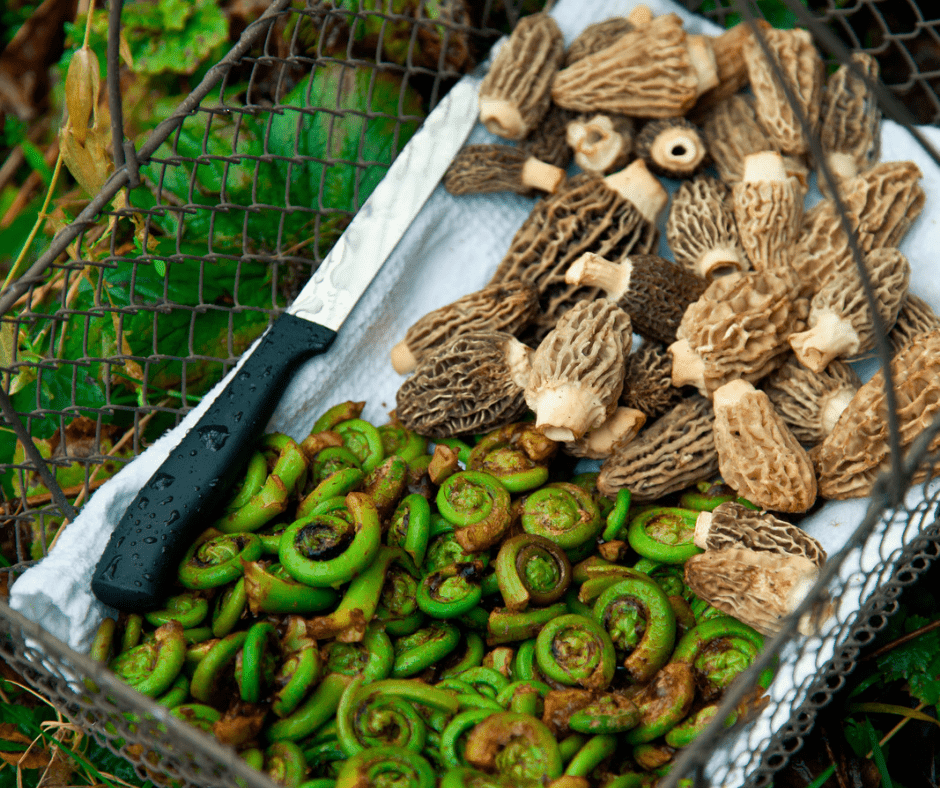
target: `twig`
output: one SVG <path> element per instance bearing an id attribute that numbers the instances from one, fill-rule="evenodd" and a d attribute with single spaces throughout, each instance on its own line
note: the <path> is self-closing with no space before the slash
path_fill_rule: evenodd
<path id="1" fill-rule="evenodd" d="M 29 174 L 12 202 L 0 221 L 0 229 L 4 229 L 10 226 L 16 219 L 32 197 L 34 192 L 41 183 L 42 177 L 36 170 Z M 44 159 L 49 166 L 61 159 L 59 144 L 57 139 L 52 142 Z M 50 189 L 55 182 L 54 177 Z"/>
<path id="2" fill-rule="evenodd" d="M 857 660 L 858 664 L 870 660 L 890 651 L 897 647 L 906 643 L 914 639 L 927 632 L 940 628 L 940 619 L 939 619 L 901 636 L 874 651 L 867 654 Z"/>
<path id="3" fill-rule="evenodd" d="M 13 148 L 0 168 L 0 192 L 5 187 L 25 160 L 25 155 L 21 146 L 18 145 Z"/>

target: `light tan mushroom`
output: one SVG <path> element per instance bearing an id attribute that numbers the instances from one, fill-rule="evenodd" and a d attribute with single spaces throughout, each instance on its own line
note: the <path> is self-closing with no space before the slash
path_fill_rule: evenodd
<path id="1" fill-rule="evenodd" d="M 667 241 L 676 261 L 707 281 L 728 273 L 748 270 L 750 265 L 740 241 L 727 186 L 709 175 L 701 175 L 682 184 L 673 197 L 666 226 Z"/>
<path id="2" fill-rule="evenodd" d="M 909 291 L 901 305 L 895 324 L 888 334 L 888 338 L 894 354 L 903 347 L 914 337 L 940 328 L 940 318 L 927 302 Z"/>
<path id="3" fill-rule="evenodd" d="M 638 117 L 674 117 L 682 115 L 693 105 L 698 95 L 718 83 L 714 53 L 707 41 L 695 38 L 690 42 L 679 17 L 672 13 L 655 17 L 649 22 L 625 34 L 604 49 L 586 55 L 557 73 L 552 88 L 552 99 L 560 106 L 583 112 L 610 112 Z"/>
<path id="4" fill-rule="evenodd" d="M 800 233 L 805 193 L 797 178 L 786 175 L 783 158 L 775 152 L 763 152 L 745 156 L 743 179 L 732 187 L 733 207 L 741 243 L 754 269 L 758 271 L 772 271 L 781 276 L 788 276 L 791 270 L 788 263 L 792 246 Z"/>
<path id="5" fill-rule="evenodd" d="M 718 471 L 718 459 L 713 435 L 714 413 L 710 402 L 702 396 L 694 395 L 685 399 L 651 425 L 640 431 L 638 436 L 624 445 L 617 445 L 601 467 L 597 482 L 598 491 L 613 499 L 621 489 L 629 489 L 633 500 L 640 502 L 654 501 L 664 495 L 681 490 L 699 480 L 713 476 Z"/>
<path id="6" fill-rule="evenodd" d="M 600 426 L 613 414 L 622 390 L 624 371 L 624 360 L 632 341 L 632 329 L 629 315 L 611 301 L 601 298 L 577 303 L 560 318 L 556 326 L 541 342 L 532 357 L 531 369 L 525 389 L 525 400 L 536 417 L 536 426 L 546 437 L 556 441 L 577 441 L 588 431 Z"/>
<path id="7" fill-rule="evenodd" d="M 658 174 L 674 178 L 690 178 L 706 164 L 707 150 L 703 137 L 699 129 L 685 118 L 667 118 L 646 123 L 635 140 L 635 154 L 645 161 L 650 169 Z"/>
<path id="8" fill-rule="evenodd" d="M 819 568 L 807 558 L 798 555 L 784 556 L 774 553 L 743 548 L 730 548 L 725 550 L 704 552 L 689 559 L 684 568 L 685 582 L 695 594 L 723 612 L 734 617 L 765 635 L 775 635 L 781 628 L 783 619 L 797 609 L 809 593 L 819 576 Z M 798 628 L 801 633 L 809 635 L 817 631 L 811 616 L 799 623 Z"/>
<path id="9" fill-rule="evenodd" d="M 553 328 L 562 314 L 578 300 L 596 298 L 601 292 L 599 288 L 570 286 L 565 281 L 565 271 L 584 252 L 596 252 L 616 262 L 631 254 L 651 252 L 658 242 L 657 220 L 668 199 L 667 192 L 641 161 L 636 161 L 623 170 L 603 178 L 586 174 L 575 176 L 556 194 L 539 201 L 515 235 L 505 256 L 492 277 L 492 283 L 519 279 L 534 284 L 540 292 L 541 314 L 532 327 L 537 341 Z"/>
<path id="10" fill-rule="evenodd" d="M 874 94 L 866 80 L 874 81 L 878 79 L 878 62 L 869 53 L 852 53 L 849 63 L 841 65 L 828 79 L 824 90 L 820 124 L 820 143 L 830 170 L 839 179 L 848 179 L 874 166 L 880 154 L 881 112 Z M 818 182 L 825 191 L 826 179 L 820 175 Z"/>
<path id="11" fill-rule="evenodd" d="M 803 115 L 811 133 L 815 133 L 818 124 L 825 67 L 808 31 L 801 29 L 769 29 L 761 30 L 761 36 L 779 67 L 797 103 L 796 107 L 791 105 L 756 35 L 747 39 L 743 48 L 751 90 L 755 98 L 755 110 L 760 123 L 782 153 L 793 156 L 803 156 L 810 148 L 798 115 Z"/>
<path id="12" fill-rule="evenodd" d="M 512 140 L 520 140 L 526 137 L 547 112 L 551 102 L 551 85 L 564 57 L 564 42 L 562 33 L 553 18 L 544 12 L 522 17 L 498 52 L 480 86 L 479 97 L 481 121 L 492 134 Z"/>
<path id="13" fill-rule="evenodd" d="M 876 347 L 877 338 L 872 311 L 858 270 L 851 269 L 846 275 L 831 279 L 814 295 L 810 305 L 807 330 L 791 335 L 788 340 L 800 362 L 815 372 L 821 372 L 833 359 L 852 357 Z M 903 299 L 908 290 L 910 267 L 906 257 L 898 249 L 878 248 L 865 255 L 865 264 L 876 304 L 876 309 L 884 330 L 890 330 L 895 321 Z"/>
<path id="14" fill-rule="evenodd" d="M 563 169 L 534 158 L 520 148 L 498 144 L 480 144 L 463 147 L 454 158 L 444 175 L 443 182 L 448 192 L 455 195 L 512 192 L 530 196 L 540 192 L 555 193 L 564 181 L 566 174 Z"/>
<path id="15" fill-rule="evenodd" d="M 641 335 L 660 342 L 669 343 L 675 340 L 676 332 L 688 306 L 698 299 L 706 290 L 708 283 L 703 279 L 665 259 L 655 255 L 630 255 L 616 264 L 593 252 L 587 252 L 579 257 L 566 272 L 565 280 L 569 285 L 598 287 L 632 317 L 634 330 Z"/>
<path id="16" fill-rule="evenodd" d="M 598 114 L 590 117 L 584 115 L 569 122 L 566 134 L 567 143 L 573 151 L 575 163 L 584 170 L 589 172 L 604 173 L 621 169 L 626 166 L 633 148 L 633 136 L 634 124 L 632 119 L 626 116 Z"/>
<path id="17" fill-rule="evenodd" d="M 624 35 L 634 29 L 634 25 L 626 16 L 615 16 L 587 26 L 571 43 L 566 51 L 565 66 L 569 66 L 588 55 L 602 50 L 614 44 Z"/>
<path id="18" fill-rule="evenodd" d="M 884 373 L 880 370 L 859 389 L 827 438 L 810 452 L 817 472 L 820 493 L 824 498 L 839 499 L 862 497 L 871 494 L 873 484 L 878 475 L 891 467 Z M 897 414 L 902 452 L 906 452 L 921 433 L 940 416 L 940 328 L 914 337 L 893 357 L 890 365 L 897 402 Z M 914 482 L 924 481 L 928 470 L 922 465 L 914 475 Z M 940 451 L 940 435 L 936 435 L 928 447 L 930 452 Z"/>
<path id="19" fill-rule="evenodd" d="M 732 500 L 721 504 L 710 512 L 704 511 L 697 516 L 694 534 L 694 544 L 705 551 L 715 551 L 737 547 L 786 555 L 798 555 L 806 558 L 818 567 L 822 567 L 827 559 L 826 552 L 820 543 L 799 527 L 776 517 L 768 512 L 758 512 Z"/>
<path id="20" fill-rule="evenodd" d="M 534 318 L 538 310 L 538 294 L 534 287 L 526 283 L 517 281 L 490 285 L 460 298 L 423 316 L 409 328 L 403 340 L 395 345 L 391 352 L 392 365 L 398 374 L 409 374 L 421 360 L 436 348 L 450 341 L 459 334 L 480 331 L 502 331 L 515 335 Z"/>
<path id="21" fill-rule="evenodd" d="M 673 382 L 675 386 L 693 385 L 709 397 L 718 387 L 738 378 L 756 383 L 782 364 L 790 350 L 787 342 L 789 335 L 804 328 L 808 307 L 806 299 L 794 298 L 789 281 L 768 272 L 761 273 L 731 274 L 714 280 L 699 299 L 687 308 L 677 332 L 677 341 L 668 347 L 673 360 Z"/>
<path id="22" fill-rule="evenodd" d="M 745 380 L 734 380 L 714 391 L 715 430 L 714 435 L 721 476 L 736 492 L 762 508 L 780 512 L 804 512 L 814 504 L 817 493 L 817 484 L 812 462 L 808 454 L 773 407 L 767 395 Z"/>
<path id="23" fill-rule="evenodd" d="M 518 143 L 518 147 L 532 157 L 538 160 L 562 169 L 567 168 L 572 158 L 572 152 L 567 140 L 567 126 L 576 114 L 552 104 L 544 117 L 525 138 Z"/>
<path id="24" fill-rule="evenodd" d="M 623 390 L 620 401 L 625 407 L 641 411 L 649 419 L 658 418 L 677 404 L 682 398 L 681 390 L 672 385 L 671 371 L 672 367 L 671 358 L 663 345 L 654 341 L 644 340 L 640 347 L 626 358 L 626 369 Z"/>
<path id="25" fill-rule="evenodd" d="M 769 375 L 762 383 L 762 389 L 767 394 L 777 413 L 782 417 L 798 440 L 805 444 L 817 444 L 825 439 L 861 385 L 861 381 L 853 368 L 843 361 L 835 360 L 819 372 L 813 372 L 792 356 L 778 369 Z"/>
<path id="26" fill-rule="evenodd" d="M 437 348 L 420 362 L 413 375 L 404 381 L 396 394 L 396 416 L 406 428 L 425 436 L 440 438 L 491 430 L 517 420 L 527 411 L 524 389 L 528 376 L 531 350 L 506 332 L 482 331 L 464 334 Z"/>
<path id="27" fill-rule="evenodd" d="M 646 422 L 646 416 L 642 411 L 628 407 L 618 406 L 602 424 L 588 431 L 579 440 L 563 443 L 564 451 L 571 456 L 594 459 L 606 459 L 612 452 L 615 446 L 627 443 L 634 439 Z"/>

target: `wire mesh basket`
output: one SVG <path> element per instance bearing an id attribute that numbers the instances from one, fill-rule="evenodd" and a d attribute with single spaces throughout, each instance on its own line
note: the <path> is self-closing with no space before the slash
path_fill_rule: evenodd
<path id="1" fill-rule="evenodd" d="M 0 398 L 5 425 L 16 438 L 0 471 L 5 480 L 3 539 L 18 559 L 6 572 L 10 581 L 41 559 L 97 487 L 188 413 L 295 297 L 427 116 L 522 16 L 542 9 L 542 2 L 420 2 L 377 11 L 372 3 L 274 1 L 177 109 L 143 139 L 113 146 L 114 173 L 72 223 L 59 232 L 30 269 L 0 294 L 0 315 L 17 339 L 5 365 Z M 706 775 L 718 781 L 766 785 L 812 727 L 816 713 L 842 685 L 859 651 L 895 609 L 895 599 L 935 558 L 940 540 L 936 490 L 922 484 L 924 468 L 932 468 L 925 437 L 876 487 L 852 534 L 826 565 L 817 587 L 742 680 L 729 691 L 717 719 L 743 699 L 750 679 L 779 658 L 793 668 L 793 688 L 764 725 L 724 733 L 714 725 L 682 754 L 668 780 Z M 0 603 L 3 657 L 35 687 L 109 748 L 135 762 L 140 776 L 192 785 L 272 785 L 271 781 L 207 735 L 201 735 L 18 612 Z M 807 26 L 832 64 L 844 61 L 853 50 L 871 52 L 882 64 L 884 114 L 902 123 L 936 124 L 940 118 L 940 18 L 932 20 L 926 3 L 827 0 L 808 9 L 793 2 L 785 24 Z M 795 633 L 796 621 L 825 592 L 833 599 L 849 598 L 826 645 Z M 684 0 L 686 8 L 727 25 L 762 11 L 734 2 Z M 111 120 L 120 131 L 120 101 L 111 101 Z"/>

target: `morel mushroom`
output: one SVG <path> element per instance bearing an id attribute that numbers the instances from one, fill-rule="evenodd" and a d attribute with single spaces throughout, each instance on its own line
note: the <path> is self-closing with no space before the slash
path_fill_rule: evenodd
<path id="1" fill-rule="evenodd" d="M 869 496 L 876 477 L 891 467 L 888 433 L 888 412 L 883 371 L 879 371 L 859 389 L 827 438 L 810 452 L 817 472 L 820 494 L 829 500 Z M 897 416 L 902 450 L 906 451 L 920 434 L 940 416 L 940 329 L 913 337 L 893 358 L 890 365 L 897 402 Z M 931 441 L 928 452 L 940 451 L 940 434 Z M 923 465 L 914 476 L 914 482 L 923 481 L 927 473 Z"/>
<path id="2" fill-rule="evenodd" d="M 407 374 L 414 370 L 419 361 L 435 349 L 450 341 L 459 334 L 480 331 L 499 331 L 516 334 L 533 319 L 538 309 L 538 295 L 533 286 L 523 282 L 508 282 L 487 286 L 423 316 L 409 328 L 403 340 L 394 346 L 391 352 L 392 365 L 398 374 Z"/>
<path id="3" fill-rule="evenodd" d="M 442 182 L 449 193 L 456 195 L 504 192 L 508 191 L 530 196 L 538 192 L 555 193 L 566 177 L 563 169 L 534 158 L 519 148 L 497 144 L 469 145 L 460 150 L 449 166 Z"/>
<path id="4" fill-rule="evenodd" d="M 722 182 L 710 176 L 702 175 L 682 184 L 673 197 L 666 226 L 667 241 L 676 261 L 702 278 L 709 280 L 721 275 L 749 269 L 749 262 L 741 245 L 732 208 L 728 200 L 729 190 Z"/>
<path id="5" fill-rule="evenodd" d="M 712 38 L 711 42 L 716 61 L 718 84 L 701 95 L 688 115 L 694 123 L 703 120 L 708 110 L 721 101 L 735 94 L 747 85 L 748 79 L 747 67 L 743 52 L 744 43 L 753 35 L 749 23 L 742 22 Z M 772 26 L 765 20 L 756 20 L 760 31 L 765 31 Z"/>
<path id="6" fill-rule="evenodd" d="M 551 102 L 551 83 L 564 58 L 564 44 L 563 35 L 552 17 L 545 13 L 537 13 L 522 18 L 497 54 L 480 87 L 479 96 L 481 121 L 491 133 L 512 140 L 520 140 L 527 136 L 547 112 Z"/>
<path id="7" fill-rule="evenodd" d="M 640 160 L 605 178 L 584 174 L 572 177 L 558 193 L 539 201 L 515 235 L 508 251 L 491 279 L 492 283 L 517 280 L 531 282 L 539 289 L 541 314 L 533 326 L 533 332 L 538 340 L 555 326 L 560 316 L 578 300 L 596 298 L 601 292 L 598 288 L 569 286 L 565 281 L 565 273 L 573 261 L 585 252 L 596 252 L 616 262 L 631 254 L 651 252 L 658 242 L 657 218 L 668 200 L 666 191 Z"/>
<path id="8" fill-rule="evenodd" d="M 781 155 L 773 152 L 764 152 L 745 156 L 743 179 L 732 188 L 733 207 L 741 243 L 754 269 L 758 271 L 771 270 L 782 276 L 788 276 L 791 270 L 788 264 L 791 249 L 800 232 L 805 192 L 796 178 L 787 176 Z"/>
<path id="9" fill-rule="evenodd" d="M 573 441 L 580 439 L 586 432 L 599 426 L 612 415 L 622 390 L 624 371 L 624 359 L 633 341 L 630 316 L 611 301 L 602 298 L 577 303 L 561 317 L 556 326 L 539 345 L 532 357 L 531 368 L 525 390 L 525 400 L 536 417 L 536 427 L 552 441 Z"/>
<path id="10" fill-rule="evenodd" d="M 519 419 L 526 411 L 524 388 L 528 375 L 530 349 L 506 332 L 494 331 L 479 331 L 461 335 L 436 349 L 419 363 L 413 375 L 402 384 L 396 395 L 396 416 L 406 428 L 425 436 L 439 438 L 491 430 Z"/>
<path id="11" fill-rule="evenodd" d="M 649 420 L 657 418 L 665 413 L 678 403 L 682 398 L 681 390 L 673 386 L 671 375 L 672 365 L 671 358 L 663 345 L 654 341 L 644 340 L 641 347 L 627 356 L 623 390 L 620 401 L 625 407 L 641 411 Z"/>
<path id="12" fill-rule="evenodd" d="M 658 174 L 678 179 L 692 177 L 706 162 L 707 151 L 703 137 L 696 126 L 684 118 L 670 118 L 650 122 L 645 125 L 636 139 L 635 148 L 636 155 L 645 161 L 650 170 Z"/>
<path id="13" fill-rule="evenodd" d="M 848 64 L 842 64 L 829 78 L 824 89 L 821 115 L 820 142 L 828 166 L 837 179 L 848 179 L 874 166 L 880 155 L 881 112 L 869 83 L 878 80 L 878 62 L 868 53 L 853 53 Z M 826 179 L 819 176 L 818 181 L 822 187 L 826 187 Z"/>
<path id="14" fill-rule="evenodd" d="M 567 140 L 567 126 L 576 114 L 552 104 L 546 114 L 525 139 L 521 140 L 518 144 L 519 148 L 535 159 L 562 169 L 567 168 L 572 158 L 572 152 Z"/>
<path id="15" fill-rule="evenodd" d="M 789 335 L 804 328 L 808 306 L 805 299 L 793 297 L 789 281 L 768 272 L 762 273 L 753 272 L 745 274 L 733 274 L 715 279 L 699 299 L 688 307 L 677 332 L 677 341 L 668 347 L 673 360 L 672 378 L 674 386 L 695 385 L 700 392 L 709 396 L 721 385 L 738 378 L 756 383 L 782 364 L 790 350 L 787 340 Z"/>
<path id="16" fill-rule="evenodd" d="M 843 361 L 835 360 L 819 372 L 814 372 L 801 364 L 795 356 L 789 358 L 781 367 L 769 375 L 762 383 L 762 389 L 768 396 L 776 411 L 787 424 L 797 439 L 803 444 L 816 444 L 822 442 L 829 433 L 861 385 L 861 381 L 853 368 Z"/>
<path id="17" fill-rule="evenodd" d="M 622 36 L 634 29 L 634 25 L 627 17 L 615 16 L 605 20 L 589 25 L 572 41 L 567 50 L 564 63 L 565 67 L 570 65 L 590 54 L 603 50 L 617 42 Z"/>
<path id="18" fill-rule="evenodd" d="M 812 462 L 808 454 L 773 407 L 767 395 L 745 380 L 734 380 L 716 389 L 713 398 L 715 417 L 714 437 L 722 479 L 739 494 L 762 508 L 783 512 L 804 512 L 814 504 L 817 493 L 817 484 Z"/>
<path id="19" fill-rule="evenodd" d="M 780 631 L 782 620 L 799 606 L 818 579 L 820 569 L 807 558 L 797 555 L 782 556 L 775 553 L 738 548 L 716 551 L 708 551 L 692 557 L 685 564 L 684 572 L 685 582 L 696 595 L 721 611 L 734 617 L 765 635 L 773 635 Z M 801 633 L 809 635 L 814 633 L 816 628 L 811 619 L 800 621 L 798 628 Z"/>
<path id="20" fill-rule="evenodd" d="M 580 439 L 563 443 L 565 452 L 572 456 L 594 459 L 606 459 L 617 445 L 624 444 L 634 439 L 646 422 L 646 416 L 641 410 L 620 406 L 600 425 L 586 432 Z"/>
<path id="21" fill-rule="evenodd" d="M 789 30 L 770 28 L 762 31 L 762 38 L 780 69 L 797 103 L 796 107 L 791 105 L 760 42 L 753 36 L 746 40 L 743 49 L 751 90 L 755 98 L 755 110 L 761 125 L 782 153 L 794 156 L 806 155 L 810 145 L 804 134 L 800 114 L 806 121 L 810 131 L 814 132 L 818 124 L 825 67 L 808 31 L 801 29 Z"/>
<path id="22" fill-rule="evenodd" d="M 610 112 L 638 117 L 660 118 L 681 116 L 690 109 L 699 95 L 717 84 L 717 75 L 714 53 L 704 37 L 696 37 L 690 42 L 678 15 L 670 13 L 655 17 L 649 22 L 625 34 L 604 49 L 586 55 L 557 73 L 552 86 L 552 99 L 560 106 L 583 112 Z"/>
<path id="23" fill-rule="evenodd" d="M 607 296 L 630 315 L 636 332 L 657 341 L 667 343 L 675 340 L 677 330 L 687 308 L 704 293 L 708 285 L 705 280 L 659 256 L 653 255 L 630 255 L 618 263 L 614 263 L 597 254 L 587 252 L 577 259 L 566 272 L 565 280 L 569 285 L 600 287 Z"/>
<path id="24" fill-rule="evenodd" d="M 893 352 L 897 352 L 916 336 L 940 328 L 940 317 L 935 313 L 927 302 L 909 291 L 903 300 L 894 325 L 888 334 L 888 338 Z"/>
<path id="25" fill-rule="evenodd" d="M 858 272 L 854 269 L 848 275 L 831 279 L 814 296 L 810 304 L 807 330 L 791 335 L 788 340 L 800 362 L 815 372 L 819 372 L 835 358 L 853 356 L 875 348 L 877 340 L 872 311 Z M 906 257 L 898 249 L 876 249 L 865 255 L 865 265 L 873 291 L 877 312 L 884 330 L 889 330 L 894 323 L 909 284 L 910 267 Z"/>
<path id="26" fill-rule="evenodd" d="M 633 136 L 634 124 L 632 119 L 626 116 L 598 115 L 591 117 L 584 117 L 573 120 L 567 126 L 566 138 L 569 146 L 574 152 L 575 163 L 587 172 L 605 173 L 623 168 L 627 163 L 633 147 Z"/>
<path id="27" fill-rule="evenodd" d="M 822 567 L 828 555 L 819 542 L 797 526 L 777 518 L 769 512 L 758 512 L 734 501 L 719 504 L 712 512 L 704 511 L 697 516 L 693 542 L 704 551 L 717 551 L 732 548 L 743 548 L 786 555 L 797 555 L 809 559 L 816 567 Z"/>
<path id="28" fill-rule="evenodd" d="M 652 501 L 664 495 L 681 490 L 698 480 L 714 475 L 718 468 L 718 458 L 713 435 L 714 413 L 710 402 L 702 396 L 694 395 L 685 399 L 626 444 L 617 446 L 601 467 L 596 486 L 605 497 L 614 498 L 621 489 L 629 489 L 633 500 L 640 502 Z"/>

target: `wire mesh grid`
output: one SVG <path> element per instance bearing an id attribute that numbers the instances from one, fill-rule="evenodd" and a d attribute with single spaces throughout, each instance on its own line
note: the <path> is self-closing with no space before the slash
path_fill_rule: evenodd
<path id="1" fill-rule="evenodd" d="M 0 395 L 5 422 L 18 434 L 17 457 L 0 469 L 9 473 L 3 538 L 16 554 L 13 576 L 35 562 L 94 488 L 181 418 L 293 298 L 429 110 L 520 16 L 539 9 L 540 3 L 441 4 L 439 16 L 386 13 L 279 0 L 258 20 L 180 108 L 135 149 L 116 145 L 115 163 L 127 162 L 31 269 L 0 296 L 0 311 L 19 337 Z M 104 743 L 138 763 L 142 777 L 165 773 L 191 785 L 271 784 L 207 737 L 192 736 L 172 718 L 2 604 L 4 656 L 73 718 L 84 720 Z M 830 566 L 859 563 L 854 572 L 831 578 L 832 597 L 854 586 L 876 592 L 862 609 L 840 617 L 844 645 L 837 654 L 816 653 L 815 664 L 796 691 L 808 696 L 764 749 L 752 753 L 746 767 L 750 784 L 767 785 L 852 668 L 859 649 L 884 622 L 897 596 L 936 556 L 939 541 L 936 494 L 910 507 L 889 508 L 893 491 L 909 487 L 910 472 L 877 491 L 866 521 L 871 530 L 902 522 L 904 551 L 877 556 L 877 567 L 861 554 L 864 527 Z M 839 2 L 813 9 L 814 31 L 834 62 L 851 50 L 872 52 L 882 63 L 883 81 L 918 123 L 940 121 L 938 20 L 929 19 L 915 3 Z M 742 9 L 738 3 L 685 1 L 686 6 L 724 24 L 739 20 Z M 715 741 L 705 736 L 687 750 L 672 780 L 703 765 Z M 774 645 L 813 655 L 813 641 L 793 645 L 787 631 Z"/>

